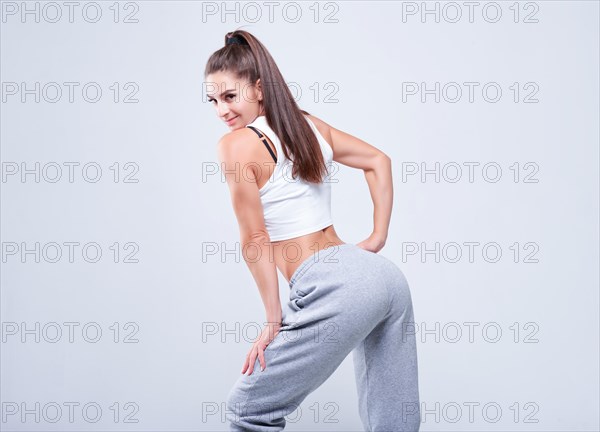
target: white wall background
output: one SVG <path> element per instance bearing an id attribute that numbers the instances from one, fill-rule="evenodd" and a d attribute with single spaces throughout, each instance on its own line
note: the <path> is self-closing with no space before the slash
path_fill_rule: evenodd
<path id="1" fill-rule="evenodd" d="M 238 229 L 225 182 L 209 170 L 217 166 L 216 141 L 228 130 L 203 97 L 203 69 L 210 54 L 222 46 L 225 33 L 240 27 L 253 33 L 268 47 L 287 81 L 302 90 L 298 105 L 331 124 L 374 145 L 393 157 L 395 198 L 388 243 L 380 253 L 398 263 L 409 279 L 418 326 L 419 383 L 422 402 L 422 431 L 599 431 L 598 275 L 599 5 L 594 1 L 480 2 L 471 15 L 465 2 L 381 2 L 277 3 L 270 21 L 268 3 L 136 1 L 117 2 L 77 3 L 71 23 L 65 3 L 2 2 L 1 43 L 1 211 L 2 431 L 225 431 L 224 400 L 239 371 L 264 314 L 257 288 L 239 252 Z M 331 378 L 301 404 L 301 413 L 287 418 L 289 431 L 361 431 L 351 357 L 347 358 Z M 331 203 L 337 232 L 345 242 L 359 243 L 372 228 L 372 205 L 363 173 L 340 165 Z M 404 97 L 403 85 L 412 82 L 441 90 L 421 101 L 422 92 Z M 84 99 L 81 90 L 86 83 L 97 83 L 103 94 L 95 104 Z M 97 243 L 102 255 L 93 263 L 94 247 L 82 254 L 82 246 Z M 496 103 L 485 99 L 481 89 L 489 83 L 488 96 L 503 91 Z M 67 82 L 78 83 L 70 103 Z M 280 274 L 282 302 L 289 288 Z M 420 174 L 439 165 L 439 176 Z M 454 103 L 455 87 L 455 82 L 464 94 Z M 470 101 L 468 82 L 478 83 Z M 54 103 L 55 89 L 53 82 L 64 92 Z M 68 242 L 78 243 L 70 260 Z M 423 7 L 441 12 L 422 16 Z M 77 162 L 70 182 L 68 164 Z M 87 179 L 81 167 L 91 162 Z M 53 182 L 58 165 L 63 177 Z M 95 165 L 103 170 L 95 183 Z M 22 15 L 24 7 L 40 13 Z M 69 422 L 69 403 L 76 404 Z M 463 174 L 454 182 L 457 165 Z M 94 24 L 95 9 L 103 14 Z M 129 94 L 138 102 L 124 103 Z M 217 254 L 205 253 L 214 244 Z M 468 163 L 475 167 L 469 179 Z"/>

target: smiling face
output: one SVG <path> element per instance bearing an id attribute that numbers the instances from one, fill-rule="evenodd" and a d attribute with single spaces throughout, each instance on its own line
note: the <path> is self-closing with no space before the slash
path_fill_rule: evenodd
<path id="1" fill-rule="evenodd" d="M 239 80 L 235 75 L 225 71 L 221 71 L 207 75 L 206 80 L 207 100 L 215 107 L 217 115 L 231 130 L 239 129 L 244 127 L 255 120 L 257 116 L 265 114 L 262 105 L 262 95 L 260 83 L 260 78 L 255 85 L 251 85 L 247 80 Z"/>

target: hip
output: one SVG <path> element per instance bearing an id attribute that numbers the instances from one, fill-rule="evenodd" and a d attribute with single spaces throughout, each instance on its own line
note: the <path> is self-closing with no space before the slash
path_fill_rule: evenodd
<path id="1" fill-rule="evenodd" d="M 289 307 L 296 313 L 304 309 L 313 309 L 312 313 L 319 313 L 334 316 L 342 311 L 348 311 L 358 314 L 372 310 L 383 317 L 391 308 L 392 302 L 401 292 L 408 293 L 408 285 L 403 273 L 397 265 L 386 257 L 366 250 L 352 243 L 345 243 L 320 250 L 301 262 L 289 279 L 290 297 Z"/>
<path id="2" fill-rule="evenodd" d="M 382 255 L 364 249 L 352 243 L 342 243 L 316 251 L 307 258 L 300 262 L 288 280 L 290 288 L 301 285 L 362 285 L 373 288 L 377 286 L 391 286 L 404 279 L 404 275 L 400 268 L 392 261 Z"/>

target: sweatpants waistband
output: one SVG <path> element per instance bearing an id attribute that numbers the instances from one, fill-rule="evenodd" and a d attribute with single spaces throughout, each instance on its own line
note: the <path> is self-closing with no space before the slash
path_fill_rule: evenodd
<path id="1" fill-rule="evenodd" d="M 316 252 L 307 258 L 299 265 L 290 278 L 289 283 L 290 290 L 295 283 L 299 281 L 302 276 L 311 268 L 316 264 L 322 263 L 324 258 L 326 258 L 333 253 L 334 254 L 339 249 L 354 248 L 358 248 L 358 246 L 354 244 L 350 243 L 345 243 L 337 245 L 331 246 L 320 250 Z M 336 259 L 333 255 L 330 259 Z"/>

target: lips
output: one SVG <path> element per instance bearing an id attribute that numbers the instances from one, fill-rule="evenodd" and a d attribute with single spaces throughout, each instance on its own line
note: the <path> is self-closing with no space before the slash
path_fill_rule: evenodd
<path id="1" fill-rule="evenodd" d="M 231 124 L 234 120 L 238 118 L 240 116 L 237 116 L 232 118 L 228 120 L 226 120 L 227 125 L 228 124 Z"/>

